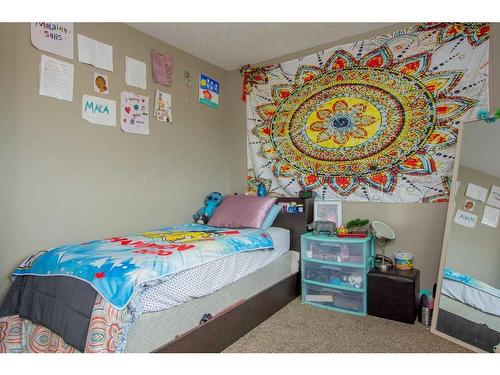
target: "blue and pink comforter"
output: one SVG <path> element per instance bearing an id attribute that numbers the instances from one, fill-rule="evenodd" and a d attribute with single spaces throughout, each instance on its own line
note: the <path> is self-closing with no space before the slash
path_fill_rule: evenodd
<path id="1" fill-rule="evenodd" d="M 26 259 L 12 275 L 36 275 L 40 276 L 63 275 L 80 279 L 88 283 L 112 305 L 119 310 L 125 307 L 142 283 L 160 278 L 239 252 L 272 248 L 272 240 L 268 233 L 259 229 L 225 229 L 196 224 L 183 224 L 140 234 L 116 237 L 73 245 L 67 245 L 43 251 Z"/>

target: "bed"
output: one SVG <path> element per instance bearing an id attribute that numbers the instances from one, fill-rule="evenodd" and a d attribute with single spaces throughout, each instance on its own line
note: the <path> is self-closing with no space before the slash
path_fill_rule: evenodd
<path id="1" fill-rule="evenodd" d="M 481 281 L 446 267 L 444 274 L 439 305 L 439 316 L 437 324 L 438 330 L 488 352 L 492 352 L 494 347 L 500 343 L 500 290 L 493 287 Z"/>
<path id="2" fill-rule="evenodd" d="M 185 270 L 159 282 L 149 282 L 130 302 L 131 309 L 117 310 L 101 297 L 97 295 L 89 322 L 85 352 L 219 352 L 299 295 L 298 280 L 298 248 L 290 249 L 290 240 L 305 231 L 305 223 L 311 219 L 312 212 L 307 212 L 300 220 L 277 227 L 268 228 L 267 232 L 272 239 L 273 250 L 260 250 L 238 253 Z M 61 337 L 47 327 L 16 316 L 8 316 L 0 319 L 0 351 L 76 352 L 75 347 L 67 344 Z M 200 320 L 207 313 L 213 317 L 200 325 Z"/>

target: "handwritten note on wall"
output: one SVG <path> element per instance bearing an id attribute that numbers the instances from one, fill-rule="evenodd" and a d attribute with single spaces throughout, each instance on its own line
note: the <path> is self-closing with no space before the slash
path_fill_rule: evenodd
<path id="1" fill-rule="evenodd" d="M 475 227 L 477 219 L 477 215 L 458 209 L 455 215 L 454 222 L 458 224 L 466 227 L 471 228 Z"/>
<path id="2" fill-rule="evenodd" d="M 110 71 L 113 71 L 113 46 L 97 41 L 83 35 L 78 34 L 78 58 L 80 62 L 89 64 L 102 69 Z"/>
<path id="3" fill-rule="evenodd" d="M 46 96 L 53 97 L 58 99 L 73 102 L 73 92 L 74 68 L 73 64 L 62 61 L 42 54 L 41 56 L 40 71 L 40 79 L 39 94 Z"/>
<path id="4" fill-rule="evenodd" d="M 135 94 L 130 92 L 121 92 L 120 111 L 120 122 L 121 128 L 124 132 L 145 135 L 149 135 L 149 116 L 148 112 L 149 102 L 149 97 Z"/>
<path id="5" fill-rule="evenodd" d="M 140 88 L 142 89 L 146 89 L 146 81 L 147 77 L 146 72 L 146 65 L 144 62 L 125 56 L 125 80 L 127 85 Z"/>
<path id="6" fill-rule="evenodd" d="M 489 196 L 487 202 L 488 205 L 500 208 L 500 187 L 493 185 L 491 188 Z"/>
<path id="7" fill-rule="evenodd" d="M 35 22 L 31 24 L 31 42 L 37 49 L 55 54 L 69 59 L 73 59 L 74 53 L 74 42 L 73 23 L 43 22 Z"/>

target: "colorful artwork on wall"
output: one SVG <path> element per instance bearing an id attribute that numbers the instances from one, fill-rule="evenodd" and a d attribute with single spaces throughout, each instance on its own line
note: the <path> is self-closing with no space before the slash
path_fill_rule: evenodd
<path id="1" fill-rule="evenodd" d="M 107 75 L 102 74 L 98 73 L 94 73 L 94 92 L 100 94 L 105 95 L 109 95 L 109 80 Z"/>
<path id="2" fill-rule="evenodd" d="M 121 128 L 124 132 L 129 133 L 145 135 L 149 135 L 149 97 L 135 94 L 131 92 L 122 92 L 120 98 L 120 122 Z"/>
<path id="3" fill-rule="evenodd" d="M 254 69 L 244 67 L 244 91 L 247 107 L 249 190 L 260 181 L 270 187 L 270 194 L 293 196 L 303 189 L 316 190 L 320 198 L 366 201 L 397 202 L 442 202 L 448 200 L 458 129 L 463 122 L 477 119 L 477 109 L 488 108 L 488 78 L 489 24 L 474 24 L 429 23 L 416 26 L 390 34 L 329 49 L 292 61 Z"/>
<path id="4" fill-rule="evenodd" d="M 207 105 L 214 108 L 219 108 L 219 91 L 220 87 L 219 82 L 203 74 L 200 74 L 199 87 L 199 102 Z"/>
<path id="5" fill-rule="evenodd" d="M 153 113 L 157 120 L 161 122 L 172 122 L 172 104 L 171 95 L 166 93 L 159 90 L 156 90 L 154 113 Z"/>

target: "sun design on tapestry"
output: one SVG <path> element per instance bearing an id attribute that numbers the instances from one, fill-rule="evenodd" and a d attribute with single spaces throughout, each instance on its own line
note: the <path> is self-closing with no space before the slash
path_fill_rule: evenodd
<path id="1" fill-rule="evenodd" d="M 396 59 L 389 48 L 382 46 L 358 57 L 342 49 L 336 49 L 323 66 L 301 65 L 297 70 L 293 80 L 288 83 L 275 83 L 270 79 L 271 100 L 256 107 L 257 120 L 251 131 L 259 139 L 260 147 L 257 155 L 266 159 L 275 177 L 291 179 L 299 183 L 301 188 L 310 189 L 326 186 L 342 197 L 348 197 L 362 184 L 385 193 L 392 193 L 400 177 L 407 176 L 423 176 L 436 174 L 437 163 L 433 156 L 444 145 L 449 146 L 455 144 L 457 132 L 452 123 L 473 107 L 477 101 L 468 97 L 457 95 L 455 90 L 465 72 L 453 69 L 440 71 L 431 68 L 431 52 L 421 52 L 403 59 Z"/>

